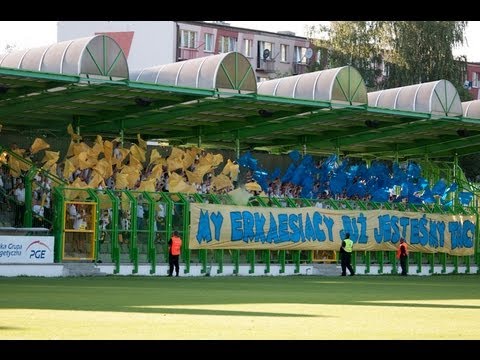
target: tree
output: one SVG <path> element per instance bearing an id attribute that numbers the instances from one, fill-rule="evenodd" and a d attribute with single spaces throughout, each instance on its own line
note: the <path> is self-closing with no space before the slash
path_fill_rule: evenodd
<path id="1" fill-rule="evenodd" d="M 310 37 L 327 34 L 326 39 L 321 40 L 322 44 L 314 38 L 310 40 L 318 46 L 327 46 L 330 52 L 329 65 L 335 67 L 350 65 L 354 67 L 361 73 L 370 91 L 379 89 L 403 86 L 442 79 L 450 80 L 457 88 L 463 86 L 462 75 L 465 58 L 459 59 L 454 58 L 452 51 L 454 47 L 462 45 L 465 39 L 464 35 L 467 22 L 457 21 L 333 21 L 329 28 L 321 27 L 310 29 Z"/>
<path id="2" fill-rule="evenodd" d="M 445 79 L 451 81 L 455 86 L 464 85 L 460 82 L 462 68 L 461 59 L 454 57 L 452 52 L 455 47 L 463 44 L 465 40 L 464 34 L 467 22 L 461 21 L 392 21 L 387 23 L 388 39 L 391 51 L 385 52 L 384 59 L 391 64 L 390 72 L 385 84 L 387 88 Z"/>

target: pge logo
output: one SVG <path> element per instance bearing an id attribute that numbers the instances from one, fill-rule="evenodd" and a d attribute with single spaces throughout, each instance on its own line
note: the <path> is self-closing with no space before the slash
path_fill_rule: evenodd
<path id="1" fill-rule="evenodd" d="M 50 251 L 52 250 L 44 243 L 38 240 L 34 241 L 27 246 L 26 252 L 28 253 L 29 249 L 33 246 L 33 247 L 30 251 L 29 258 L 32 259 L 32 258 L 39 259 L 45 259 L 45 255 L 47 250 Z"/>

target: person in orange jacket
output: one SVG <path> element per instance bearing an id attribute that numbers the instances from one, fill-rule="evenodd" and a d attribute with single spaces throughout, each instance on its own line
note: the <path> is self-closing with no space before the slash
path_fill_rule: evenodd
<path id="1" fill-rule="evenodd" d="M 170 240 L 168 241 L 169 249 L 169 271 L 168 276 L 172 277 L 174 268 L 175 268 L 176 275 L 178 278 L 179 274 L 179 258 L 181 251 L 182 241 L 180 237 L 179 238 L 179 233 L 178 231 L 174 231 L 172 236 Z"/>
<path id="2" fill-rule="evenodd" d="M 401 274 L 402 276 L 406 276 L 407 275 L 408 259 L 408 248 L 407 244 L 403 238 L 400 238 L 400 244 L 397 250 L 396 256 L 400 261 L 401 268 L 402 270 Z"/>

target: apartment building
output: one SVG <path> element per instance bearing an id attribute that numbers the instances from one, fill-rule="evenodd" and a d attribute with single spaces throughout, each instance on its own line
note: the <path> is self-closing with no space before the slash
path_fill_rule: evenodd
<path id="1" fill-rule="evenodd" d="M 57 25 L 57 42 L 99 34 L 107 34 L 116 40 L 125 52 L 131 70 L 142 68 L 232 51 L 240 52 L 249 59 L 256 73 L 257 81 L 298 74 L 307 73 L 307 66 L 315 60 L 315 55 L 311 49 L 309 39 L 298 36 L 289 31 L 271 32 L 234 27 L 224 22 L 180 21 L 60 21 Z"/>

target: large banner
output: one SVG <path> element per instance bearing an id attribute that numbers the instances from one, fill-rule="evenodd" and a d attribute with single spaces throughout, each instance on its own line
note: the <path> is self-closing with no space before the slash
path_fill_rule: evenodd
<path id="1" fill-rule="evenodd" d="M 383 210 L 370 210 L 364 211 L 320 209 L 315 207 L 295 208 L 272 208 L 250 207 L 192 203 L 190 207 L 191 225 L 189 243 L 190 249 L 260 249 L 281 250 L 285 249 L 306 250 L 339 250 L 344 234 L 348 232 L 354 244 L 354 251 L 392 251 L 397 249 L 400 237 L 404 238 L 409 245 L 409 250 L 430 253 L 442 252 L 454 255 L 470 255 L 474 254 L 475 234 L 475 216 L 430 214 L 419 212 L 406 212 Z"/>
<path id="2" fill-rule="evenodd" d="M 54 250 L 54 236 L 0 236 L 0 264 L 9 263 L 42 264 L 54 262 L 53 256 Z"/>

